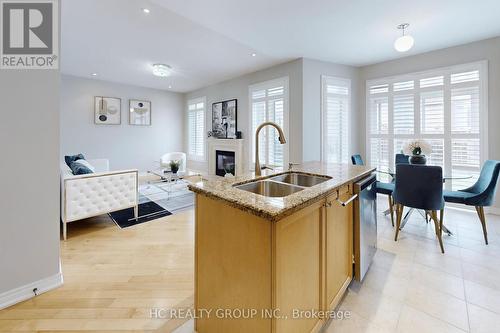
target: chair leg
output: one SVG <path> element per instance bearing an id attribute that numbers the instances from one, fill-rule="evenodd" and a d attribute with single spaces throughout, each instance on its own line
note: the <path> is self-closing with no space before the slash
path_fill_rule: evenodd
<path id="1" fill-rule="evenodd" d="M 134 217 L 137 222 L 138 218 L 138 205 L 134 206 Z"/>
<path id="2" fill-rule="evenodd" d="M 483 232 L 484 237 L 486 245 L 488 245 L 487 231 L 486 226 L 486 222 L 484 212 L 484 207 L 480 206 L 477 206 L 475 207 L 477 212 L 482 226 Z"/>
<path id="3" fill-rule="evenodd" d="M 63 240 L 66 241 L 67 239 L 67 224 L 64 220 L 63 222 Z"/>
<path id="4" fill-rule="evenodd" d="M 442 239 L 442 231 L 441 227 L 442 225 L 442 221 L 438 221 L 437 213 L 438 212 L 434 210 L 432 211 L 431 212 L 431 216 L 433 220 L 435 225 L 436 233 L 442 253 L 445 253 L 443 244 Z M 443 214 L 443 210 L 441 210 L 440 215 L 442 217 L 444 213 Z"/>
<path id="5" fill-rule="evenodd" d="M 391 195 L 388 195 L 389 204 L 389 208 L 391 217 L 391 222 L 393 228 L 394 226 L 394 211 L 393 200 Z"/>
<path id="6" fill-rule="evenodd" d="M 400 229 L 401 222 L 404 206 L 400 204 L 397 204 L 396 207 L 396 226 L 395 237 L 395 241 L 397 241 L 398 236 Z"/>

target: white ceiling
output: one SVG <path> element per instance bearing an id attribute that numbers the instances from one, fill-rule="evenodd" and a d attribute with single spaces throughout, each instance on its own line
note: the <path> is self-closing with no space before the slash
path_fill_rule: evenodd
<path id="1" fill-rule="evenodd" d="M 412 1 L 390 0 L 151 0 L 72 0 L 62 2 L 62 73 L 90 77 L 90 73 L 97 72 L 100 79 L 162 89 L 184 92 L 189 91 L 295 58 L 304 57 L 357 66 L 375 63 L 500 35 L 500 0 L 424 0 Z M 403 55 L 393 49 L 394 39 L 400 35 L 395 26 L 404 22 L 410 22 L 409 33 L 415 37 L 415 47 Z M 172 65 L 175 74 L 167 78 L 158 78 L 151 75 L 151 64 L 160 62 Z M 152 11 L 146 15 L 140 10 L 146 6 Z"/>

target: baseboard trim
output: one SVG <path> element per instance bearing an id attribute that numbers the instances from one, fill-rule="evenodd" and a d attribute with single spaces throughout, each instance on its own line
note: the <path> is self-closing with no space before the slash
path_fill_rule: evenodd
<path id="1" fill-rule="evenodd" d="M 37 295 L 41 294 L 56 288 L 63 284 L 63 277 L 61 272 L 54 275 L 34 282 L 11 290 L 0 294 L 0 310 L 34 297 L 33 289 L 37 287 Z"/>

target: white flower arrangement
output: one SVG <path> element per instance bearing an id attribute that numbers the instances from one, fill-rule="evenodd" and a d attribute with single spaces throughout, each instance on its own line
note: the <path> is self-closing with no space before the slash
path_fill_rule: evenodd
<path id="1" fill-rule="evenodd" d="M 432 147 L 427 141 L 423 140 L 410 140 L 405 144 L 403 148 L 403 152 L 407 155 L 430 155 L 432 152 Z"/>

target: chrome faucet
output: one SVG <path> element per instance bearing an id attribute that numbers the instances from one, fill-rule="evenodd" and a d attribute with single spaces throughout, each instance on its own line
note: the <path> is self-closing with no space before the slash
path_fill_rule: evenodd
<path id="1" fill-rule="evenodd" d="M 269 125 L 272 126 L 278 131 L 280 144 L 285 144 L 286 142 L 285 136 L 283 131 L 279 125 L 273 122 L 265 122 L 263 123 L 257 127 L 255 137 L 255 175 L 260 177 L 261 173 L 261 167 L 259 159 L 259 136 L 260 130 L 264 127 Z"/>

